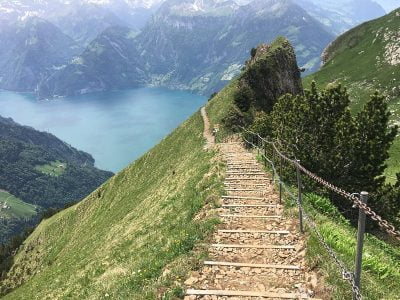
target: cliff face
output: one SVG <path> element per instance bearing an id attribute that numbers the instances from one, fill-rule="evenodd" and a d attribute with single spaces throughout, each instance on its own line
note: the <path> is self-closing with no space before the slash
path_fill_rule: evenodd
<path id="1" fill-rule="evenodd" d="M 294 95 L 302 93 L 302 89 L 301 74 L 296 60 L 296 56 L 293 48 L 287 39 L 283 38 L 279 38 L 270 45 L 260 45 L 256 50 L 253 57 L 248 61 L 246 70 L 241 77 L 238 87 L 248 85 L 253 92 L 254 102 L 256 107 L 267 112 L 271 110 L 273 105 L 278 98 L 284 94 L 289 93 Z"/>

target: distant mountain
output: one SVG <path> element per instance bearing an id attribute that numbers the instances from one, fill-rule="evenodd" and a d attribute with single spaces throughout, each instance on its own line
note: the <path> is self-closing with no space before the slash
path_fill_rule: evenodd
<path id="1" fill-rule="evenodd" d="M 148 80 L 148 78 L 144 70 L 144 64 L 136 48 L 136 42 L 135 40 L 136 32 L 131 29 L 123 27 L 111 27 L 98 36 L 98 38 L 92 42 L 80 56 L 73 59 L 71 63 L 56 72 L 41 83 L 38 93 L 42 97 L 54 96 L 61 95 L 82 94 L 92 92 L 106 90 L 121 89 L 145 85 Z"/>
<path id="2" fill-rule="evenodd" d="M 94 167 L 94 159 L 87 153 L 77 150 L 49 133 L 37 131 L 33 128 L 19 125 L 12 120 L 0 117 L 0 189 L 1 193 L 7 192 L 21 200 L 19 211 L 21 211 L 23 206 L 35 205 L 36 213 L 49 208 L 60 208 L 72 201 L 79 201 L 95 189 L 113 174 L 109 172 L 100 170 Z M 10 235 L 21 232 L 24 228 L 17 226 L 30 221 L 25 218 L 21 220 L 12 213 L 5 216 L 0 211 L 0 243 L 5 241 Z M 11 211 L 14 209 L 11 204 Z M 34 214 L 31 218 L 35 218 Z"/>
<path id="3" fill-rule="evenodd" d="M 386 12 L 379 4 L 372 0 L 300 0 L 296 3 L 301 6 L 311 15 L 337 34 L 342 33 L 355 26 L 366 21 L 371 20 L 383 16 Z"/>
<path id="4" fill-rule="evenodd" d="M 144 26 L 144 25 L 163 0 L 2 0 L 0 4 L 0 19 L 13 21 L 17 20 L 21 21 L 33 16 L 39 17 L 53 23 L 57 26 L 66 34 L 82 45 L 87 45 L 99 34 L 107 28 L 111 26 L 127 26 L 137 30 Z"/>
<path id="5" fill-rule="evenodd" d="M 386 11 L 386 12 L 390 12 L 395 9 L 400 7 L 400 1 L 396 0 L 373 0 L 376 2 L 380 4 Z"/>
<path id="6" fill-rule="evenodd" d="M 359 111 L 368 100 L 370 95 L 377 90 L 385 96 L 389 105 L 392 115 L 391 125 L 400 125 L 400 8 L 383 17 L 366 23 L 365 23 L 347 32 L 335 40 L 324 52 L 323 58 L 325 63 L 321 70 L 305 78 L 305 85 L 309 86 L 314 79 L 321 87 L 333 82 L 339 82 L 347 87 L 352 101 L 351 105 L 354 111 Z M 391 157 L 388 162 L 389 167 L 385 173 L 395 179 L 395 173 L 400 172 L 400 136 L 398 136 L 391 150 Z"/>
<path id="7" fill-rule="evenodd" d="M 39 89 L 39 96 L 47 98 L 56 95 L 74 95 L 94 91 L 125 87 L 134 87 L 143 84 L 193 90 L 207 94 L 219 89 L 240 72 L 251 49 L 261 43 L 270 42 L 277 36 L 287 36 L 295 46 L 300 65 L 309 72 L 319 67 L 319 56 L 323 49 L 334 37 L 327 29 L 300 7 L 288 0 L 258 0 L 241 7 L 233 1 L 203 0 L 171 0 L 164 3 L 136 38 L 131 30 L 120 28 L 106 31 L 87 48 L 81 56 L 43 82 Z M 103 62 L 106 57 L 110 63 Z"/>
<path id="8" fill-rule="evenodd" d="M 47 21 L 36 17 L 32 17 L 20 22 L 3 24 L 0 28 L 0 88 L 17 91 L 30 92 L 35 90 L 41 80 L 65 64 L 75 55 L 79 53 L 81 49 L 75 41 L 65 34 L 58 28 Z"/>

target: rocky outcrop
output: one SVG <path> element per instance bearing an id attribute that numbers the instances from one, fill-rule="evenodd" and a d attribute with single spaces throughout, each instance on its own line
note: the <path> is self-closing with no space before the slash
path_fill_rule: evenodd
<path id="1" fill-rule="evenodd" d="M 295 95 L 303 92 L 301 77 L 301 73 L 297 64 L 296 57 L 294 50 L 290 43 L 287 39 L 280 37 L 270 45 L 263 44 L 252 51 L 253 57 L 247 63 L 246 69 L 241 76 L 239 82 L 239 90 L 248 87 L 251 89 L 252 97 L 252 101 L 258 111 L 260 109 L 267 112 L 271 111 L 274 103 L 281 96 L 288 93 Z"/>

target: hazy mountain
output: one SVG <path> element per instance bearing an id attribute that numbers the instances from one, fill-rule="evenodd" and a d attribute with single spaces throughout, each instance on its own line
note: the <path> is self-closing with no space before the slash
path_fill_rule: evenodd
<path id="1" fill-rule="evenodd" d="M 301 0 L 296 2 L 303 7 L 308 13 L 332 30 L 334 32 L 338 34 L 343 32 L 363 22 L 383 16 L 385 14 L 385 10 L 378 4 L 372 0 Z"/>
<path id="2" fill-rule="evenodd" d="M 99 34 L 107 28 L 111 26 L 124 25 L 136 29 L 143 27 L 154 11 L 163 0 L 46 0 L 3 0 L 0 4 L 0 20 L 24 20 L 29 17 L 36 16 L 47 20 L 53 23 L 57 26 L 65 33 L 73 38 L 78 42 L 84 45 L 88 44 Z"/>
<path id="3" fill-rule="evenodd" d="M 386 11 L 386 12 L 390 12 L 395 9 L 400 7 L 400 1 L 398 0 L 373 0 L 376 2 L 380 4 Z"/>
<path id="4" fill-rule="evenodd" d="M 117 89 L 121 89 L 143 85 L 147 82 L 147 77 L 145 73 L 142 69 L 144 65 L 136 48 L 135 31 L 124 27 L 111 27 L 102 33 L 97 39 L 92 42 L 80 56 L 74 58 L 71 63 L 58 71 L 42 82 L 39 92 L 40 96 L 57 95 L 82 94 L 96 91 Z"/>
<path id="5" fill-rule="evenodd" d="M 42 19 L 36 17 L 32 17 L 20 22 L 9 24 L 4 24 L 0 29 L 0 88 L 18 91 L 34 91 L 41 80 L 68 62 L 72 57 L 80 52 L 82 48 L 77 45 L 74 40 L 67 36 L 58 28 L 52 24 Z"/>
<path id="6" fill-rule="evenodd" d="M 41 97 L 50 97 L 54 95 L 73 95 L 96 90 L 124 87 L 134 87 L 140 84 L 146 84 L 198 91 L 206 94 L 219 89 L 239 73 L 252 47 L 264 42 L 270 42 L 278 35 L 287 36 L 296 47 L 299 63 L 309 71 L 314 70 L 318 67 L 320 54 L 324 48 L 334 37 L 326 28 L 291 1 L 263 0 L 254 1 L 247 6 L 239 6 L 233 1 L 201 0 L 172 0 L 163 4 L 137 37 L 133 38 L 133 33 L 127 29 L 124 30 L 125 36 L 119 31 L 107 31 L 92 43 L 78 59 L 49 78 L 40 88 L 39 92 Z M 106 56 L 110 64 L 101 63 Z M 124 72 L 113 72 L 123 67 Z"/>

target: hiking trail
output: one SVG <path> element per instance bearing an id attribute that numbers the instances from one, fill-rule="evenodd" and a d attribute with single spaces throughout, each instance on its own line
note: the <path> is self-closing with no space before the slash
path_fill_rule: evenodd
<path id="1" fill-rule="evenodd" d="M 225 190 L 227 195 L 222 197 L 219 215 L 221 222 L 218 229 L 214 234 L 212 243 L 209 247 L 209 259 L 205 261 L 199 271 L 192 272 L 190 276 L 185 282 L 187 288 L 185 300 L 207 299 L 310 299 L 315 296 L 315 291 L 319 285 L 319 277 L 307 268 L 305 257 L 305 239 L 299 232 L 297 219 L 284 215 L 283 207 L 279 202 L 279 196 L 270 178 L 256 159 L 255 154 L 248 152 L 242 143 L 237 141 L 218 144 L 227 165 L 227 169 L 225 181 Z M 204 107 L 202 113 L 205 124 L 205 131 L 210 128 Z M 211 132 L 203 133 L 209 144 L 213 143 L 214 139 L 209 139 Z"/>

